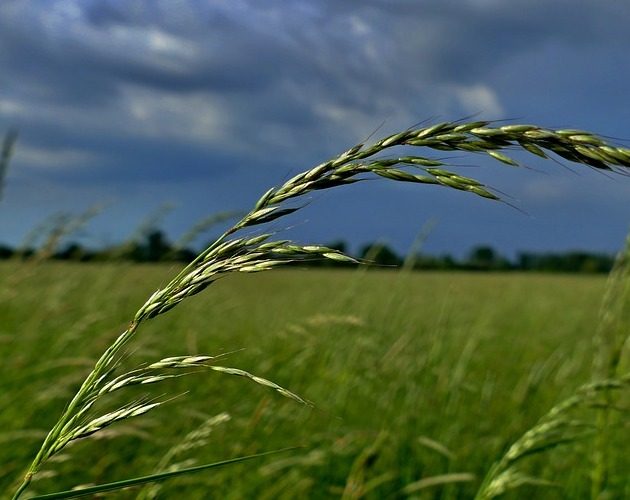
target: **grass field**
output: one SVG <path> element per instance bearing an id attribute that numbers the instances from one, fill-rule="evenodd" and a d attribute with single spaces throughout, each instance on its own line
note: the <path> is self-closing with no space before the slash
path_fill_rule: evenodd
<path id="1" fill-rule="evenodd" d="M 230 354 L 219 361 L 270 379 L 315 403 L 313 410 L 242 378 L 207 372 L 147 388 L 154 398 L 167 392 L 181 395 L 150 415 L 127 421 L 70 446 L 46 466 L 28 493 L 47 493 L 80 484 L 105 482 L 155 472 L 161 459 L 193 429 L 208 434 L 193 447 L 174 452 L 170 465 L 193 459 L 199 464 L 298 444 L 304 448 L 163 483 L 161 498 L 332 498 L 472 498 L 487 470 L 503 451 L 554 405 L 590 379 L 599 307 L 606 283 L 603 276 L 418 273 L 351 270 L 282 270 L 271 273 L 228 277 L 156 321 L 145 324 L 129 353 L 129 366 L 178 354 Z M 173 276 L 172 266 L 126 265 L 18 264 L 0 263 L 0 492 L 14 484 L 97 356 L 109 345 L 150 293 Z M 530 458 L 524 468 L 530 473 L 558 483 L 556 487 L 525 486 L 505 498 L 589 498 L 592 440 L 585 439 Z M 618 426 L 616 466 L 610 479 L 615 498 L 630 497 L 630 457 L 621 458 L 630 429 Z M 468 473 L 457 483 L 444 486 L 417 481 L 449 473 Z M 114 494 L 114 498 L 137 498 L 140 488 Z M 225 412 L 229 417 L 204 426 L 204 420 Z"/>

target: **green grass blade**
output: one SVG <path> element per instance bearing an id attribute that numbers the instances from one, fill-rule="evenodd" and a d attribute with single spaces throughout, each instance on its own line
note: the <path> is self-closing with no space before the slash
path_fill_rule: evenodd
<path id="1" fill-rule="evenodd" d="M 92 494 L 123 489 L 129 487 L 154 482 L 161 481 L 182 475 L 194 473 L 209 469 L 237 463 L 297 449 L 300 447 L 290 447 L 277 450 L 269 451 L 208 464 L 186 468 L 181 470 L 165 472 L 103 484 L 86 488 L 53 493 L 31 497 L 30 500 L 44 500 L 76 498 Z"/>

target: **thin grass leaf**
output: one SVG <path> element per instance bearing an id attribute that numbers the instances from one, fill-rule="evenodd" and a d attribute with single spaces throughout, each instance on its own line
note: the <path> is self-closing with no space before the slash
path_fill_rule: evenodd
<path id="1" fill-rule="evenodd" d="M 447 474 L 439 475 L 424 478 L 407 485 L 401 490 L 401 493 L 409 495 L 427 488 L 449 484 L 465 482 L 471 482 L 476 480 L 476 475 L 469 473 L 451 473 Z"/>
<path id="2" fill-rule="evenodd" d="M 270 387 L 282 395 L 307 406 L 313 406 L 313 404 L 305 400 L 296 394 L 288 390 L 269 380 L 259 377 L 240 369 L 211 365 L 209 369 L 222 373 L 247 378 L 260 385 Z"/>
<path id="3" fill-rule="evenodd" d="M 199 472 L 210 469 L 238 463 L 266 456 L 282 453 L 299 449 L 299 447 L 291 447 L 235 458 L 214 463 L 191 467 L 184 469 L 148 475 L 130 479 L 113 482 L 77 490 L 72 490 L 35 496 L 30 498 L 30 500 L 56 500 L 72 498 L 77 498 L 98 493 L 120 490 L 129 487 L 166 480 L 175 477 Z"/>

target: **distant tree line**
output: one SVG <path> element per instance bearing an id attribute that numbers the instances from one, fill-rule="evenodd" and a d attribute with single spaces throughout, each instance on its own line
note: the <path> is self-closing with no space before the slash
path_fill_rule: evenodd
<path id="1" fill-rule="evenodd" d="M 572 251 L 559 253 L 545 252 L 520 252 L 513 261 L 503 256 L 490 246 L 476 246 L 464 258 L 458 259 L 449 254 L 431 255 L 421 253 L 405 256 L 399 254 L 386 244 L 380 243 L 372 243 L 362 246 L 355 257 L 380 267 L 391 268 L 403 267 L 416 270 L 514 271 L 564 272 L 571 273 L 607 273 L 612 267 L 614 258 L 610 255 L 580 251 Z M 66 244 L 55 250 L 30 248 L 14 249 L 5 245 L 0 245 L 0 259 L 50 259 L 83 262 L 121 261 L 144 262 L 160 262 L 171 261 L 188 262 L 195 257 L 196 252 L 188 248 L 180 248 L 170 242 L 161 230 L 152 230 L 143 235 L 142 240 L 129 242 L 116 246 L 94 250 L 85 247 L 75 242 Z M 298 264 L 318 267 L 349 266 L 326 260 Z M 327 246 L 344 252 L 348 252 L 348 245 L 343 241 L 336 241 Z"/>
<path id="2" fill-rule="evenodd" d="M 399 267 L 404 266 L 410 269 L 425 270 L 455 270 L 478 271 L 529 271 L 552 272 L 587 273 L 606 273 L 610 271 L 614 262 L 614 256 L 606 254 L 594 253 L 582 251 L 572 251 L 556 253 L 550 252 L 520 252 L 513 261 L 503 256 L 490 246 L 475 246 L 463 259 L 458 259 L 449 254 L 445 254 L 437 256 L 420 253 L 407 256 L 400 256 L 388 246 L 383 244 L 364 245 L 359 252 L 359 257 L 379 265 Z"/>

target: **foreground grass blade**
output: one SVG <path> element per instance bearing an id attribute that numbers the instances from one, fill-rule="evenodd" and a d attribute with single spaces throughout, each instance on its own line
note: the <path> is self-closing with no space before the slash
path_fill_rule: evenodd
<path id="1" fill-rule="evenodd" d="M 30 500 L 43 500 L 76 498 L 93 494 L 98 493 L 118 490 L 130 487 L 154 482 L 163 481 L 177 476 L 199 472 L 209 469 L 229 465 L 262 457 L 298 449 L 300 447 L 291 447 L 231 459 L 204 465 L 196 466 L 179 470 L 160 473 L 94 486 L 82 489 L 78 489 L 30 497 Z"/>
<path id="2" fill-rule="evenodd" d="M 433 487 L 438 486 L 456 483 L 467 482 L 471 482 L 476 480 L 476 475 L 469 473 L 449 473 L 445 474 L 426 477 L 407 485 L 400 491 L 405 495 L 410 495 L 422 490 Z"/>

